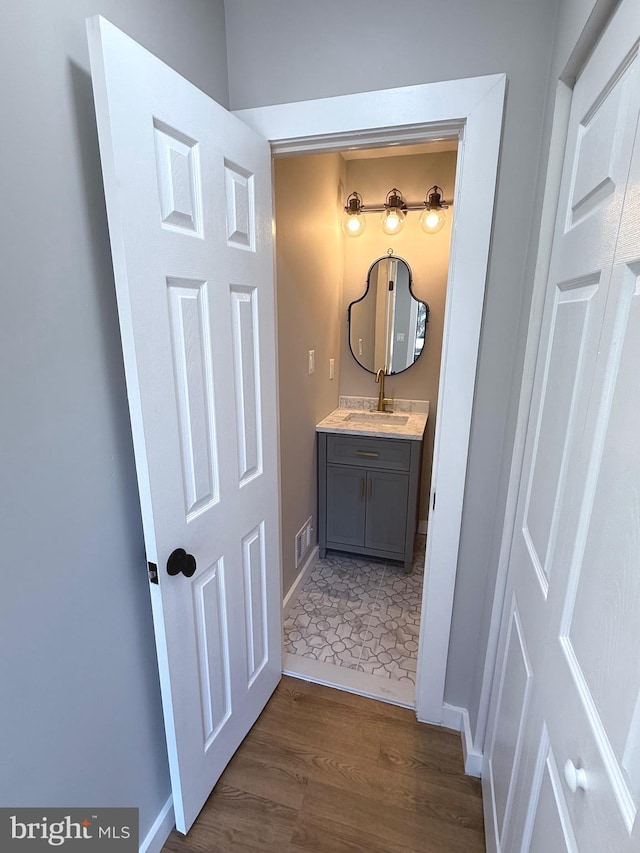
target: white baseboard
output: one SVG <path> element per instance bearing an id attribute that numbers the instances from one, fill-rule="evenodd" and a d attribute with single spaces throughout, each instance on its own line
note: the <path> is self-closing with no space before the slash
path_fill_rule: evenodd
<path id="1" fill-rule="evenodd" d="M 170 795 L 147 834 L 140 844 L 139 849 L 139 853 L 160 853 L 175 824 L 175 821 L 172 796 Z"/>
<path id="2" fill-rule="evenodd" d="M 466 709 L 449 705 L 446 702 L 443 706 L 442 717 L 442 726 L 455 731 L 461 732 L 463 728 L 463 714 Z"/>
<path id="3" fill-rule="evenodd" d="M 474 749 L 468 712 L 466 708 L 454 706 L 444 703 L 442 715 L 442 726 L 461 732 L 465 773 L 478 778 L 482 778 L 483 754 Z"/>
<path id="4" fill-rule="evenodd" d="M 319 555 L 319 547 L 316 545 L 310 552 L 307 558 L 303 564 L 294 582 L 284 598 L 282 608 L 282 615 L 283 621 L 287 618 L 288 614 L 300 591 L 316 563 Z"/>
<path id="5" fill-rule="evenodd" d="M 417 530 L 418 534 L 421 534 L 426 535 L 428 522 L 427 520 L 419 520 L 418 523 Z"/>

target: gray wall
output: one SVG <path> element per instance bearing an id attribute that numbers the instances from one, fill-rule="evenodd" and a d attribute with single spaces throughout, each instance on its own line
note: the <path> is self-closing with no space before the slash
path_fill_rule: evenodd
<path id="1" fill-rule="evenodd" d="M 85 17 L 99 11 L 221 102 L 228 102 L 223 3 L 215 0 L 89 0 L 3 0 L 0 33 L 0 77 L 3 82 L 0 146 L 0 256 L 3 262 L 0 320 L 0 461 L 1 503 L 0 688 L 0 805 L 126 805 L 139 807 L 142 838 L 170 794 L 140 515 L 135 477 L 85 35 Z"/>
<path id="2" fill-rule="evenodd" d="M 537 225 L 532 197 L 539 172 L 544 110 L 558 0 L 451 0 L 447 3 L 430 0 L 405 0 L 398 6 L 383 0 L 323 0 L 322 4 L 292 0 L 226 0 L 230 103 L 233 109 L 501 72 L 509 77 L 493 236 L 478 368 L 446 693 L 447 702 L 466 707 L 473 705 L 474 673 L 483 666 L 485 651 L 480 643 L 483 613 L 490 609 L 495 565 L 494 543 L 502 528 L 524 343 L 518 332 L 520 314 L 528 309 L 534 260 L 527 247 L 536 243 Z M 489 590 L 484 608 L 478 604 Z"/>

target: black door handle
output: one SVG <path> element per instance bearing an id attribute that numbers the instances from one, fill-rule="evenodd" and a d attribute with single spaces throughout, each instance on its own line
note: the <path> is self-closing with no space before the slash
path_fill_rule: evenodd
<path id="1" fill-rule="evenodd" d="M 169 557 L 167 563 L 167 573 L 172 576 L 182 573 L 188 578 L 192 577 L 196 570 L 196 561 L 193 555 L 189 554 L 182 548 L 178 548 L 173 551 Z"/>

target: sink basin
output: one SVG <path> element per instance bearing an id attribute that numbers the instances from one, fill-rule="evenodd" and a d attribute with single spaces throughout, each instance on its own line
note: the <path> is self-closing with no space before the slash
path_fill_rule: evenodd
<path id="1" fill-rule="evenodd" d="M 404 414 L 399 414 L 384 412 L 370 411 L 372 412 L 354 412 L 349 414 L 345 419 L 347 421 L 373 424 L 378 423 L 402 426 L 407 424 L 409 416 Z"/>

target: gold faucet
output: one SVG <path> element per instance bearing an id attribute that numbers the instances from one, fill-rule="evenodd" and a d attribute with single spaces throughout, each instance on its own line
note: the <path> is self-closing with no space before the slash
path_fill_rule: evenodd
<path id="1" fill-rule="evenodd" d="M 378 402 L 377 411 L 382 412 L 386 412 L 386 405 L 389 405 L 393 403 L 393 398 L 386 398 L 384 395 L 384 380 L 386 372 L 386 367 L 381 367 L 376 374 L 376 383 L 380 383 L 380 388 L 378 398 Z"/>

